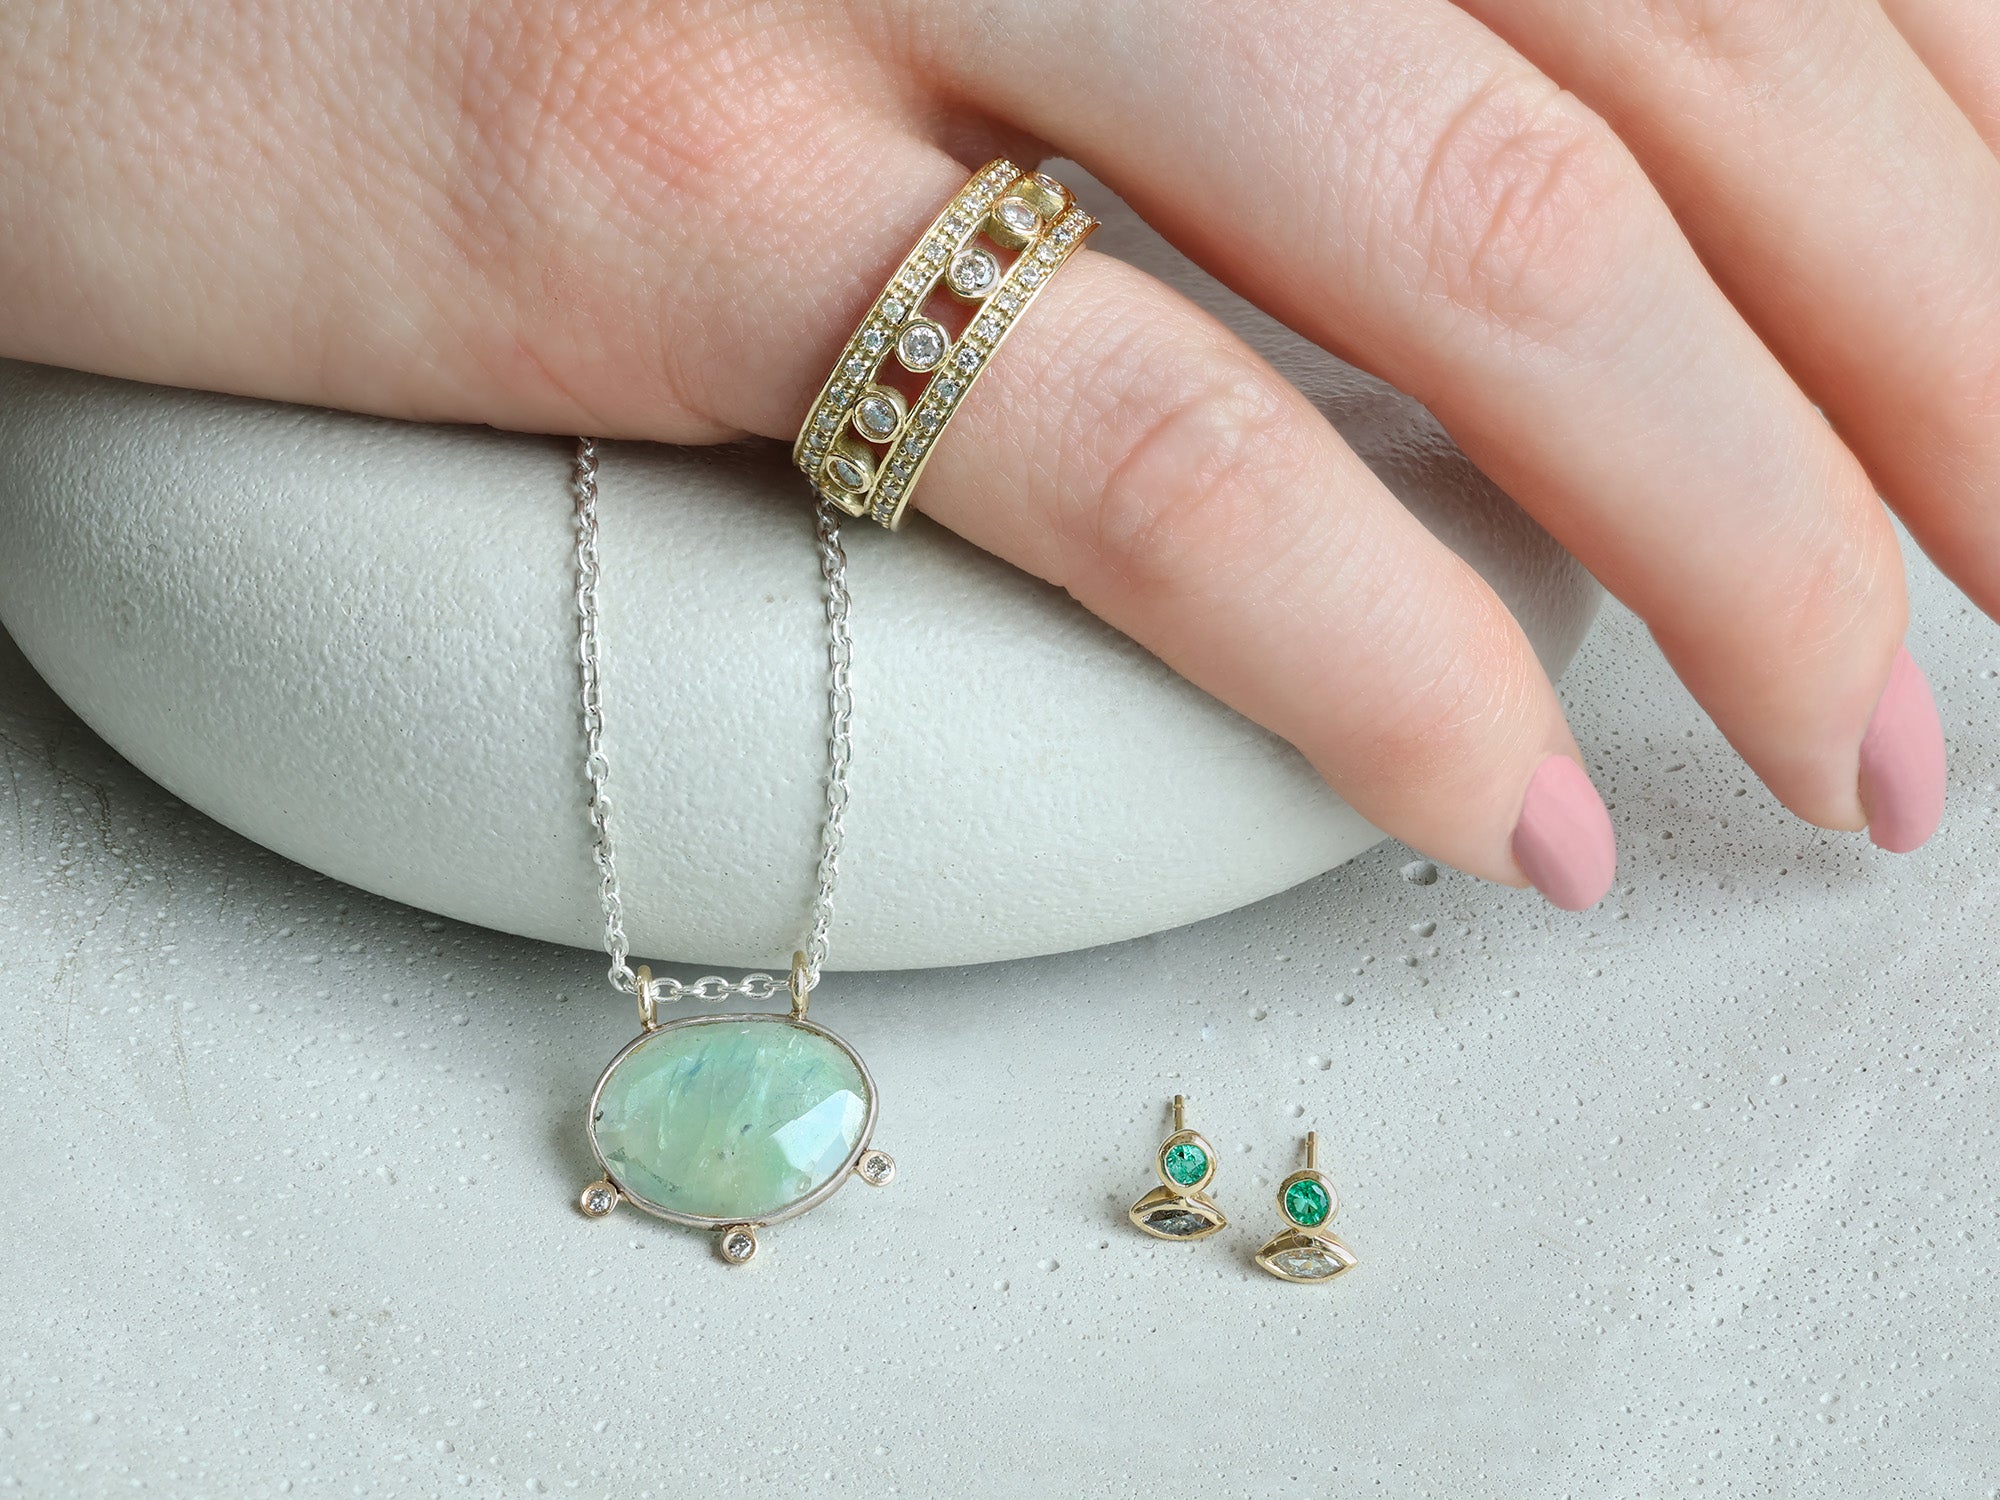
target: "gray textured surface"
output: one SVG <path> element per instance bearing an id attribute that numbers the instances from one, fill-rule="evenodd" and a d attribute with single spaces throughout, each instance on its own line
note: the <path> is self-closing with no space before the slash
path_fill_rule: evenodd
<path id="1" fill-rule="evenodd" d="M 632 1025 L 586 955 L 442 922 L 298 869 L 189 812 L 110 755 L 9 657 L 0 669 L 0 929 L 4 1281 L 0 1281 L 0 1477 L 27 1494 L 777 1496 L 1992 1496 L 1999 1481 L 1995 1014 L 1991 951 L 2000 887 L 1998 633 L 1918 565 L 1914 643 L 1935 682 L 1952 745 L 1952 796 L 1936 845 L 1903 861 L 1790 821 L 1746 775 L 1620 613 L 1606 617 L 1566 692 L 1627 851 L 1617 891 L 1600 911 L 1573 918 L 1447 873 L 1429 885 L 1393 845 L 1259 907 L 1153 938 L 1064 957 L 948 972 L 831 976 L 814 1007 L 870 1058 L 902 1177 L 774 1230 L 753 1268 L 721 1268 L 698 1239 L 630 1215 L 590 1225 L 570 1205 L 588 1170 L 578 1106 Z M 1308 1122 L 1321 1129 L 1359 1268 L 1328 1289 L 1277 1284 L 1247 1260 L 1275 1219 L 1268 1199 Z M 1199 1246 L 1155 1245 L 1124 1226 L 1176 1088 L 1223 1157 L 1215 1192 L 1235 1223 Z"/>
<path id="2" fill-rule="evenodd" d="M 506 932 L 594 945 L 601 931 L 578 792 L 566 442 L 407 424 L 118 382 L 0 361 L 0 613 L 23 651 L 97 732 L 177 795 L 269 848 L 360 887 Z M 1019 957 L 1153 932 L 1255 900 L 1333 867 L 1379 838 L 1287 747 L 1202 694 L 1060 595 L 921 521 L 895 538 L 852 526 L 858 753 L 832 964 L 889 968 Z M 769 964 L 792 950 L 805 917 L 823 763 L 820 587 L 798 477 L 774 444 L 703 451 L 609 444 L 603 470 L 609 725 L 634 949 L 706 963 Z M 1420 519 L 1494 583 L 1553 672 L 1568 664 L 1597 604 L 1588 576 L 1466 461 L 1422 408 L 1311 346 L 1200 273 L 1101 188 L 1085 187 L 1108 221 L 1094 243 L 1180 286 L 1237 328 L 1299 384 Z"/>

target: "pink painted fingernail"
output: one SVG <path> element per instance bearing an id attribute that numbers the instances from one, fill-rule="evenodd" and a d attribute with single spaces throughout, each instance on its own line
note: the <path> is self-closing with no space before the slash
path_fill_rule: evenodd
<path id="1" fill-rule="evenodd" d="M 1597 903 L 1610 889 L 1616 865 L 1615 840 L 1609 816 L 1588 775 L 1567 755 L 1552 754 L 1542 761 L 1530 781 L 1512 840 L 1513 854 L 1523 873 L 1552 904 L 1564 910 L 1581 911 Z"/>
<path id="2" fill-rule="evenodd" d="M 1906 649 L 1900 650 L 1860 746 L 1858 793 L 1868 818 L 1868 832 L 1872 843 L 1890 852 L 1909 853 L 1924 844 L 1936 829 L 1942 817 L 1945 781 L 1944 741 L 1940 716 L 1925 677 Z"/>

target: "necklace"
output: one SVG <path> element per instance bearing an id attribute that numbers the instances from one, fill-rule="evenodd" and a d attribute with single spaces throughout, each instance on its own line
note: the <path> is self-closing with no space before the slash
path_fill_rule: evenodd
<path id="1" fill-rule="evenodd" d="M 816 532 L 828 635 L 828 760 L 816 886 L 806 938 L 784 982 L 790 1013 L 697 1014 L 665 1023 L 658 1016 L 660 1002 L 775 999 L 781 982 L 761 971 L 733 981 L 714 975 L 686 983 L 628 964 L 605 736 L 596 443 L 579 437 L 574 462 L 576 596 L 584 759 L 611 986 L 637 1000 L 641 1032 L 611 1059 L 592 1093 L 587 1114 L 587 1139 L 604 1175 L 584 1188 L 578 1201 L 585 1216 L 602 1219 L 622 1202 L 672 1223 L 717 1231 L 716 1252 L 729 1264 L 743 1264 L 758 1252 L 758 1230 L 816 1207 L 854 1176 L 883 1187 L 896 1175 L 894 1159 L 870 1144 L 879 1104 L 873 1081 L 859 1055 L 837 1034 L 807 1019 L 809 999 L 827 956 L 848 789 L 852 717 L 849 600 L 838 516 L 824 501 L 817 507 Z"/>

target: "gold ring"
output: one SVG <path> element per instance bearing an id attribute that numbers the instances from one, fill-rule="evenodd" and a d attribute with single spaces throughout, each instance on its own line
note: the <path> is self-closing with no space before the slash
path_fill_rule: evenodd
<path id="1" fill-rule="evenodd" d="M 869 516 L 892 531 L 899 526 L 915 484 L 948 422 L 1023 312 L 1098 224 L 1055 179 L 998 159 L 972 176 L 916 243 L 856 328 L 806 416 L 794 446 L 794 461 L 823 498 L 850 516 Z M 949 323 L 963 324 L 954 338 Z"/>

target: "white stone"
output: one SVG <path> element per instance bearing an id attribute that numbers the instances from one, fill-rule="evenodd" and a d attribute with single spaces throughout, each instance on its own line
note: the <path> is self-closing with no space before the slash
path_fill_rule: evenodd
<path id="1" fill-rule="evenodd" d="M 578 787 L 567 442 L 475 428 L 401 424 L 0 364 L 0 614 L 26 653 L 100 734 L 188 803 L 287 856 L 356 886 L 490 927 L 594 948 L 602 928 Z M 967 963 L 1133 937 L 1259 899 L 1353 856 L 1378 838 L 1289 748 L 1188 685 L 1065 597 L 916 517 L 894 538 L 852 529 L 858 709 L 854 791 L 831 962 L 836 969 Z M 636 951 L 657 960 L 770 966 L 794 949 L 810 894 L 823 762 L 823 635 L 807 488 L 778 445 L 692 450 L 609 442 L 602 455 L 613 781 L 623 822 L 627 921 Z M 1473 471 L 1420 409 L 1247 311 L 1118 209 L 1120 251 L 1214 309 L 1292 375 L 1414 511 L 1498 587 L 1553 670 L 1568 662 L 1597 596 L 1575 564 Z"/>

